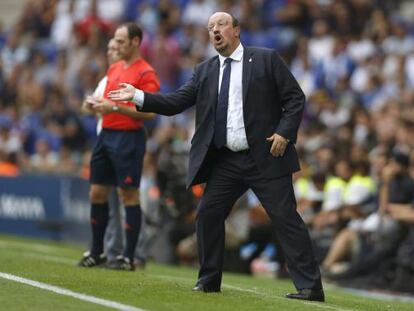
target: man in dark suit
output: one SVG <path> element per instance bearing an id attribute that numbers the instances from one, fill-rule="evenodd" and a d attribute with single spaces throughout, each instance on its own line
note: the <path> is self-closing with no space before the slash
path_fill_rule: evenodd
<path id="1" fill-rule="evenodd" d="M 224 222 L 236 200 L 249 188 L 254 191 L 271 219 L 287 261 L 290 275 L 299 292 L 286 295 L 290 298 L 323 301 L 324 297 L 319 270 L 306 227 L 297 212 L 292 183 L 292 173 L 300 169 L 294 145 L 301 119 L 305 98 L 298 84 L 278 54 L 270 49 L 243 47 L 240 42 L 240 28 L 237 19 L 227 13 L 219 12 L 211 16 L 207 27 L 211 41 L 219 55 L 196 65 L 192 79 L 177 91 L 166 95 L 145 93 L 127 84 L 121 84 L 121 89 L 110 92 L 109 97 L 114 100 L 133 100 L 140 111 L 171 115 L 177 114 L 192 106 L 196 106 L 196 127 L 190 154 L 188 186 L 206 182 L 205 193 L 198 206 L 197 233 L 200 266 L 199 277 L 194 290 L 208 292 L 220 292 L 224 246 Z"/>

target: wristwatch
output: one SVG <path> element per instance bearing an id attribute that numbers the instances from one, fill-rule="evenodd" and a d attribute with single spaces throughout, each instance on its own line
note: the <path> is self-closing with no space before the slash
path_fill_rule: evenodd
<path id="1" fill-rule="evenodd" d="M 115 112 L 117 112 L 119 110 L 119 106 L 117 105 L 113 105 L 112 107 L 112 111 Z"/>

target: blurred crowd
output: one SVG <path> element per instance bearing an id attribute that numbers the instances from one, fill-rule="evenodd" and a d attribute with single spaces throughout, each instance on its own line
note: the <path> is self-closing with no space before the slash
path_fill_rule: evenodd
<path id="1" fill-rule="evenodd" d="M 162 0 L 28 0 L 15 24 L 10 27 L 0 26 L 0 175 L 39 174 L 77 175 L 87 179 L 90 151 L 96 138 L 96 117 L 82 115 L 80 110 L 84 96 L 91 94 L 107 69 L 106 46 L 116 26 L 125 21 L 135 21 L 144 29 L 144 38 L 141 48 L 142 55 L 154 66 L 161 80 L 161 92 L 173 91 L 190 77 L 195 64 L 216 54 L 209 42 L 205 26 L 210 15 L 216 11 L 229 11 L 241 21 L 241 43 L 277 49 L 288 64 L 308 98 L 297 144 L 302 163 L 302 171 L 294 176 L 298 208 L 309 227 L 325 277 L 341 282 L 350 282 L 362 286 L 390 287 L 397 290 L 414 292 L 414 218 L 414 2 L 401 0 Z M 195 206 L 204 189 L 199 186 L 185 191 L 186 162 L 193 130 L 193 115 L 191 110 L 174 117 L 161 117 L 146 123 L 149 137 L 141 193 L 149 224 L 158 229 L 158 236 L 164 243 L 153 256 L 166 263 L 195 262 L 196 254 L 194 231 Z M 247 193 L 237 204 L 226 225 L 227 262 L 230 269 L 252 273 L 287 274 L 277 239 L 270 231 L 267 217 L 252 193 Z"/>

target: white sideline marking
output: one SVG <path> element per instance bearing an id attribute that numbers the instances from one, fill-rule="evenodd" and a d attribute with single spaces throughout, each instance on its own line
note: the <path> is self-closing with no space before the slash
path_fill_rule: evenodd
<path id="1" fill-rule="evenodd" d="M 414 303 L 414 297 L 411 295 L 400 293 L 375 292 L 350 288 L 340 288 L 345 291 L 361 297 L 367 297 L 378 300 L 388 301 L 392 302 L 395 301 L 411 303 Z"/>
<path id="2" fill-rule="evenodd" d="M 34 251 L 45 253 L 49 253 L 54 252 L 56 251 L 57 247 L 50 246 L 32 242 L 28 243 L 17 241 L 4 241 L 0 240 L 0 246 L 9 246 L 11 245 L 19 247 L 23 247 L 26 249 L 30 249 Z"/>
<path id="3" fill-rule="evenodd" d="M 51 262 L 63 264 L 67 265 L 74 266 L 76 265 L 76 261 L 70 259 L 52 255 L 36 254 L 23 254 L 23 256 L 33 258 L 39 259 Z"/>
<path id="4" fill-rule="evenodd" d="M 16 276 L 11 274 L 0 272 L 0 277 L 9 280 L 28 285 L 53 292 L 58 294 L 75 298 L 80 300 L 89 302 L 110 308 L 118 310 L 127 311 L 145 311 L 142 309 L 108 300 L 103 299 L 88 295 L 79 293 L 69 290 L 55 286 L 50 285 L 36 281 Z"/>
<path id="5" fill-rule="evenodd" d="M 230 289 L 253 294 L 264 297 L 264 298 L 273 299 L 278 299 L 286 301 L 287 298 L 281 297 L 276 295 L 272 295 L 253 289 L 248 289 L 235 286 L 223 283 L 222 287 Z M 296 300 L 296 302 L 300 302 L 307 305 L 312 305 L 312 306 L 321 308 L 339 311 L 353 311 L 357 309 L 346 309 L 328 305 L 316 302 L 312 302 Z M 180 280 L 188 280 L 191 278 L 186 277 L 166 275 L 161 276 L 157 275 L 158 276 L 153 276 L 161 279 Z"/>
<path id="6" fill-rule="evenodd" d="M 271 299 L 278 299 L 285 300 L 285 302 L 287 298 L 282 297 L 273 295 L 271 295 L 252 289 L 246 289 L 235 286 L 224 284 L 222 285 L 227 288 L 245 292 L 247 292 L 251 293 Z M 304 301 L 296 300 L 296 302 L 300 302 L 307 305 L 312 305 L 316 307 L 340 311 L 352 311 L 356 309 L 346 309 L 328 305 L 316 302 Z"/>
<path id="7" fill-rule="evenodd" d="M 72 266 L 76 264 L 76 261 L 68 259 L 69 258 L 58 256 L 52 255 L 51 256 L 49 251 L 47 252 L 43 250 L 39 250 L 37 246 L 35 247 L 29 244 L 29 248 L 35 253 L 26 253 L 20 254 L 26 257 L 28 257 L 40 259 L 51 262 L 59 263 L 68 265 L 72 265 Z M 0 249 L 7 249 L 7 251 L 16 251 L 15 249 L 11 250 L 9 246 L 16 246 L 12 244 L 14 243 L 9 243 L 1 241 L 0 242 Z"/>

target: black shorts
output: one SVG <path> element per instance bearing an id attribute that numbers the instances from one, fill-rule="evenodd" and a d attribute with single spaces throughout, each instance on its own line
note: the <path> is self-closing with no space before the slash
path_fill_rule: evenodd
<path id="1" fill-rule="evenodd" d="M 144 155 L 146 146 L 146 135 L 144 129 L 133 131 L 113 130 L 103 129 L 100 134 L 93 151 L 90 165 L 91 169 L 90 180 L 91 184 L 106 185 L 114 185 L 122 188 L 133 187 L 139 187 L 142 172 Z"/>

